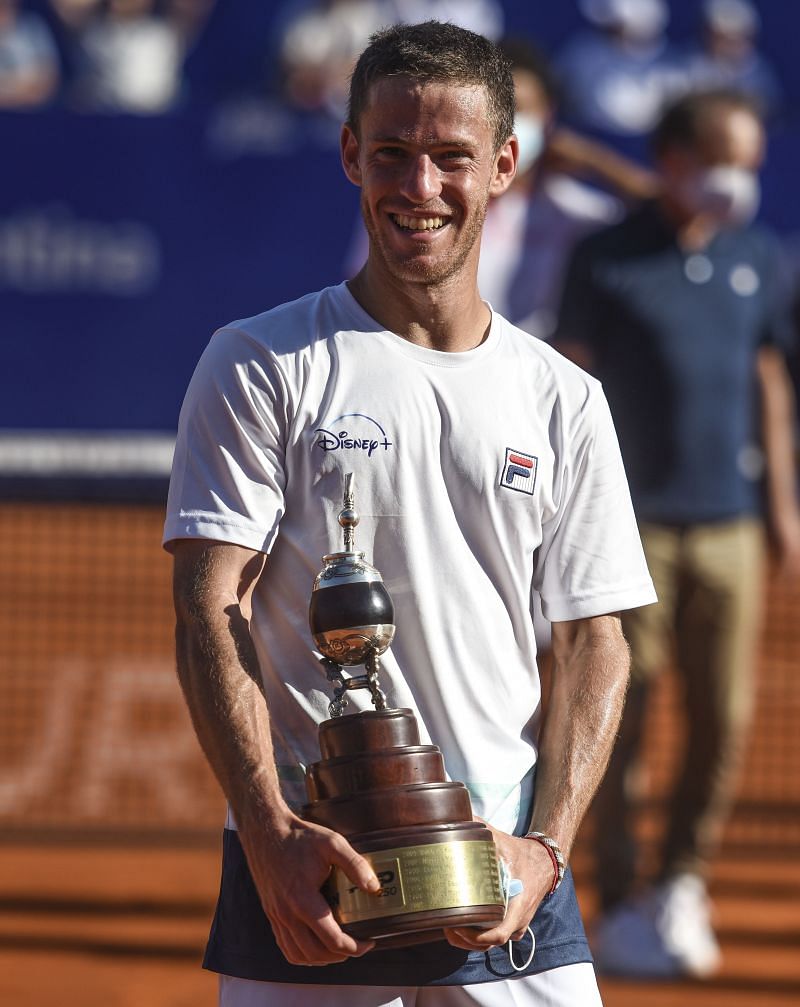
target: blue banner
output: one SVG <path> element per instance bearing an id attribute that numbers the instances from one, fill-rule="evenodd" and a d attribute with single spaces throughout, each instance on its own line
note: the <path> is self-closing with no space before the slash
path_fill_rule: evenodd
<path id="1" fill-rule="evenodd" d="M 0 429 L 174 430 L 182 395 L 195 363 L 214 327 L 340 280 L 357 213 L 357 192 L 343 177 L 336 149 L 270 118 L 268 110 L 238 106 L 206 119 L 183 116 L 156 118 L 78 116 L 57 112 L 0 116 L 5 153 L 0 201 L 0 323 L 2 327 Z"/>
<path id="2" fill-rule="evenodd" d="M 0 430 L 174 431 L 183 393 L 198 357 L 215 327 L 343 279 L 358 213 L 358 194 L 341 173 L 335 131 L 293 119 L 262 100 L 240 100 L 201 116 L 188 113 L 156 118 L 82 116 L 56 111 L 34 114 L 0 114 L 4 153 L 0 194 L 0 389 Z M 800 203 L 796 198 L 796 166 L 800 161 L 800 133 L 784 127 L 772 140 L 764 177 L 764 218 L 783 234 L 800 234 Z"/>

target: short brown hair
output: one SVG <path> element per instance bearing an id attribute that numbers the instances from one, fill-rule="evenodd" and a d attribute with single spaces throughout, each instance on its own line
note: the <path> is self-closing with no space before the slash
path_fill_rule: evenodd
<path id="1" fill-rule="evenodd" d="M 504 144 L 513 131 L 514 115 L 514 85 L 509 61 L 495 44 L 482 36 L 453 24 L 433 20 L 413 25 L 401 24 L 382 29 L 371 37 L 369 44 L 359 57 L 351 77 L 347 124 L 358 137 L 360 119 L 368 102 L 370 87 L 378 80 L 393 76 L 405 76 L 421 82 L 447 82 L 466 86 L 475 85 L 483 87 L 487 97 L 489 116 L 493 131 L 496 151 Z"/>
<path id="2" fill-rule="evenodd" d="M 732 89 L 717 89 L 690 93 L 667 108 L 653 134 L 651 144 L 656 156 L 668 150 L 679 148 L 694 150 L 700 145 L 708 115 L 721 111 L 744 111 L 752 115 L 755 120 L 763 124 L 763 118 L 758 103 L 748 95 Z"/>

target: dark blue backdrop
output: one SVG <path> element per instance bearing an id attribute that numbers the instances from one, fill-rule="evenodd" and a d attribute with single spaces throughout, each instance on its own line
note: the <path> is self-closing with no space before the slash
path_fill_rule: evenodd
<path id="1" fill-rule="evenodd" d="M 0 429 L 173 430 L 186 382 L 213 328 L 340 279 L 357 212 L 357 191 L 344 180 L 330 136 L 322 145 L 316 124 L 287 122 L 281 111 L 263 102 L 208 106 L 210 95 L 239 94 L 263 72 L 263 52 L 273 5 L 229 0 L 217 5 L 210 27 L 188 64 L 192 101 L 178 114 L 156 118 L 79 116 L 55 109 L 40 114 L 0 114 L 3 151 L 0 197 Z M 800 232 L 800 201 L 796 196 L 796 167 L 800 162 L 800 133 L 790 115 L 773 135 L 765 177 L 764 217 L 783 233 Z M 793 4 L 766 3 L 764 47 L 778 65 L 789 97 L 800 92 L 800 61 L 789 55 L 800 19 Z M 507 4 L 509 30 L 534 32 L 551 49 L 578 24 L 572 4 L 550 5 L 546 16 L 530 13 L 540 4 Z M 694 4 L 675 2 L 673 25 L 677 38 L 691 30 Z"/>

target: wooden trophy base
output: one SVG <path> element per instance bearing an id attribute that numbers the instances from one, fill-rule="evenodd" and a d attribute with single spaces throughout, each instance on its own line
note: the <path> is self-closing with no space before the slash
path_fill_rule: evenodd
<path id="1" fill-rule="evenodd" d="M 337 867 L 323 890 L 343 930 L 356 938 L 377 940 L 383 948 L 443 939 L 443 927 L 473 925 L 486 928 L 501 921 L 506 909 L 495 845 L 489 828 L 473 820 L 469 795 L 464 784 L 446 781 L 441 752 L 434 745 L 420 746 L 418 726 L 411 710 L 370 711 L 332 719 L 320 724 L 321 761 L 309 766 L 307 776 L 308 803 L 303 810 L 303 817 L 339 832 L 372 864 L 382 886 L 378 894 L 363 893 Z"/>

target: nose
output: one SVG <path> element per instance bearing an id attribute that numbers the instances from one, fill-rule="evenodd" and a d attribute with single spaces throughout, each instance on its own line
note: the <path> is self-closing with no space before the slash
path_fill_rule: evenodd
<path id="1" fill-rule="evenodd" d="M 418 204 L 424 204 L 440 194 L 442 187 L 437 166 L 427 154 L 419 154 L 418 156 L 411 158 L 402 182 L 402 195 L 411 202 Z"/>

